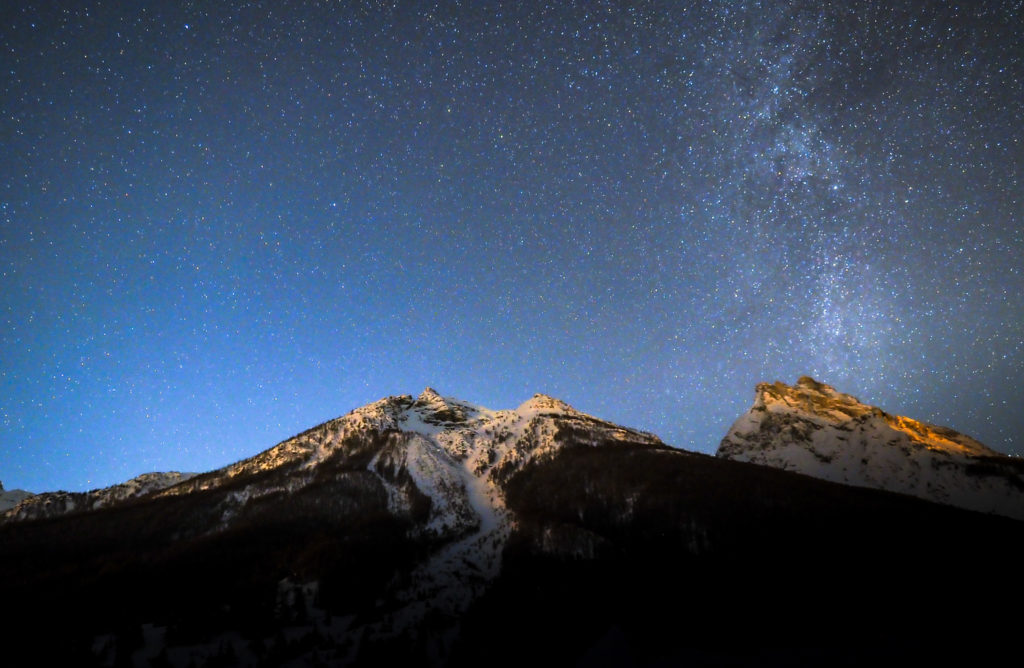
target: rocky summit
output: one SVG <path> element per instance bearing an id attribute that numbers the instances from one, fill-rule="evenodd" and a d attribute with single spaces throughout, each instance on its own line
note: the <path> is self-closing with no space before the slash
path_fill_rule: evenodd
<path id="1" fill-rule="evenodd" d="M 780 382 L 758 384 L 754 405 L 733 424 L 718 448 L 717 457 L 765 465 L 845 484 L 882 489 L 973 510 L 1024 519 L 1024 461 L 1001 454 L 955 430 L 888 413 L 804 375 L 792 386 Z"/>

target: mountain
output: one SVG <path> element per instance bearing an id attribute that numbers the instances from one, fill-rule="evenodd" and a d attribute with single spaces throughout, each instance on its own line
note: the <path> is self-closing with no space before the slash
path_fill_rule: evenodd
<path id="1" fill-rule="evenodd" d="M 303 584 L 290 589 L 297 573 L 316 574 L 317 600 L 348 599 L 354 590 L 360 606 L 384 597 L 386 609 L 347 637 L 361 639 L 349 651 L 357 651 L 364 636 L 393 637 L 420 626 L 429 615 L 460 616 L 500 571 L 501 556 L 515 522 L 503 499 L 508 482 L 527 465 L 551 458 L 569 442 L 576 447 L 601 443 L 667 448 L 657 437 L 589 416 L 554 398 L 538 394 L 512 410 L 494 410 L 441 395 L 429 387 L 417 397 L 407 395 L 387 397 L 304 432 L 250 458 L 205 474 L 147 474 L 121 485 L 82 494 L 59 492 L 34 496 L 4 515 L 11 536 L 45 535 L 51 553 L 67 536 L 48 533 L 52 527 L 75 521 L 77 533 L 90 539 L 67 550 L 91 554 L 97 565 L 109 570 L 110 544 L 130 535 L 132 547 L 118 546 L 114 552 L 147 553 L 153 561 L 172 560 L 168 569 L 183 568 L 167 551 L 185 542 L 204 552 L 211 544 L 236 541 L 259 543 L 275 577 L 268 583 L 262 573 L 249 575 L 283 599 L 294 600 Z M 349 573 L 321 573 L 319 563 L 336 559 L 360 561 L 366 569 L 355 578 Z M 232 549 L 220 555 L 218 546 L 209 572 L 235 581 Z M 41 559 L 32 569 L 61 577 L 62 561 Z M 190 590 L 193 574 L 187 568 L 164 580 Z M 209 620 L 181 620 L 180 625 L 207 625 Z M 395 571 L 405 572 L 401 582 L 391 582 Z M 9 554 L 20 553 L 12 537 Z M 65 586 L 53 588 L 62 599 Z M 252 604 L 267 609 L 266 599 Z M 206 580 L 206 586 L 217 589 L 217 583 Z"/>
<path id="2" fill-rule="evenodd" d="M 0 483 L 0 514 L 14 507 L 27 498 L 31 497 L 32 493 L 22 490 L 4 490 L 2 483 Z"/>
<path id="3" fill-rule="evenodd" d="M 173 497 L 214 490 L 231 489 L 216 505 L 203 531 L 218 532 L 243 523 L 269 501 L 284 494 L 302 497 L 332 477 L 330 488 L 352 498 L 352 513 L 370 497 L 386 502 L 376 510 L 408 524 L 407 539 L 445 546 L 415 568 L 412 587 L 395 594 L 403 604 L 386 623 L 400 631 L 418 624 L 430 607 L 450 615 L 460 614 L 498 572 L 502 552 L 514 521 L 504 504 L 506 482 L 528 463 L 552 457 L 571 437 L 577 442 L 610 442 L 641 446 L 664 446 L 656 436 L 615 425 L 580 412 L 560 400 L 539 393 L 513 410 L 494 410 L 441 395 L 428 386 L 416 399 L 409 395 L 389 397 L 360 408 L 288 440 L 256 456 L 163 490 L 156 497 Z"/>
<path id="4" fill-rule="evenodd" d="M 97 509 L 146 496 L 175 485 L 195 475 L 190 473 L 168 472 L 164 473 L 146 473 L 125 482 L 110 487 L 83 492 L 68 492 L 64 491 L 48 492 L 33 495 L 28 493 L 12 505 L 5 507 L 0 506 L 0 522 L 28 520 L 46 518 L 70 513 Z"/>
<path id="5" fill-rule="evenodd" d="M 792 386 L 779 382 L 758 384 L 753 407 L 734 422 L 718 448 L 717 457 L 769 466 L 846 484 L 887 490 L 960 507 L 1024 520 L 1024 461 L 999 453 L 954 430 L 890 414 L 806 376 Z"/>
<path id="6" fill-rule="evenodd" d="M 0 600 L 18 613 L 0 628 L 5 664 L 198 666 L 424 665 L 515 665 L 537 660 L 574 665 L 820 665 L 824 663 L 880 663 L 896 655 L 922 660 L 977 660 L 1014 645 L 1015 618 L 990 611 L 1024 593 L 1024 586 L 1008 576 L 1024 557 L 1023 524 L 877 490 L 850 487 L 766 467 L 673 449 L 647 433 L 601 420 L 546 395 L 536 395 L 513 410 L 492 410 L 426 389 L 419 396 L 391 396 L 319 425 L 241 462 L 89 510 L 0 524 Z M 957 637 L 933 622 L 935 613 L 957 620 Z"/>
<path id="7" fill-rule="evenodd" d="M 515 409 L 495 411 L 457 399 L 443 397 L 430 387 L 414 399 L 411 395 L 387 397 L 295 436 L 256 456 L 178 484 L 157 493 L 155 497 L 171 497 L 229 488 L 233 491 L 217 507 L 217 521 L 206 530 L 225 530 L 265 498 L 286 492 L 293 495 L 325 478 L 325 472 L 355 467 L 367 492 L 385 497 L 388 514 L 415 521 L 414 534 L 440 539 L 480 532 L 493 539 L 491 550 L 499 550 L 509 522 L 503 501 L 504 483 L 531 460 L 553 456 L 571 434 L 584 433 L 593 441 L 608 440 L 646 446 L 663 445 L 656 436 L 608 423 L 580 412 L 560 400 L 538 394 Z"/>

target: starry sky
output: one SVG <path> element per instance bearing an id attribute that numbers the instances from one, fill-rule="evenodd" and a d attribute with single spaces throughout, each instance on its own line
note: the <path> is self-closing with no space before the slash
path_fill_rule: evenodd
<path id="1" fill-rule="evenodd" d="M 654 432 L 672 445 L 709 453 L 753 399 L 755 383 L 810 375 L 887 410 L 958 429 L 1005 453 L 1024 455 L 1024 108 L 1024 21 L 1021 1 L 1007 2 L 359 2 L 25 2 L 0 7 L 0 480 L 10 488 L 87 490 L 153 470 L 204 471 L 249 456 L 324 420 L 388 395 L 436 390 L 494 408 L 513 408 L 536 392 L 551 394 L 602 418 Z"/>

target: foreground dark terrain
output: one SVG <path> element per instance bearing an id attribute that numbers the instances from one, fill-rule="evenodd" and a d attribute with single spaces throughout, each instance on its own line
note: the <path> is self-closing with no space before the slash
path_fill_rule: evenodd
<path id="1" fill-rule="evenodd" d="M 520 470 L 508 483 L 507 502 L 520 521 L 505 547 L 503 572 L 457 624 L 429 617 L 413 631 L 363 642 L 353 661 L 366 664 L 404 658 L 457 664 L 510 663 L 534 658 L 587 665 L 744 664 L 814 665 L 841 659 L 864 664 L 903 657 L 976 660 L 1015 645 L 1013 616 L 999 611 L 1022 594 L 1016 571 L 1024 558 L 1024 534 L 1016 521 L 944 507 L 885 492 L 845 487 L 774 470 L 661 448 L 611 445 L 566 447 L 554 459 Z M 297 636 L 288 630 L 305 627 L 303 609 L 281 609 L 278 583 L 285 578 L 321 582 L 315 605 L 332 617 L 374 618 L 390 605 L 387 595 L 432 545 L 405 537 L 408 528 L 388 514 L 384 502 L 358 483 L 366 468 L 353 465 L 293 496 L 282 495 L 253 510 L 247 522 L 216 535 L 188 536 L 188 530 L 224 490 L 141 502 L 113 509 L 0 528 L 0 594 L 11 619 L 4 627 L 6 665 L 36 665 L 45 657 L 74 665 L 97 664 L 96 637 L 113 638 L 116 650 L 101 659 L 125 666 L 144 643 L 143 623 L 165 627 L 168 645 L 200 644 L 229 630 L 246 646 L 242 652 L 225 642 L 205 665 L 332 664 L 348 654 L 311 627 Z M 145 663 L 168 665 L 167 652 Z M 438 639 L 456 629 L 449 649 Z"/>

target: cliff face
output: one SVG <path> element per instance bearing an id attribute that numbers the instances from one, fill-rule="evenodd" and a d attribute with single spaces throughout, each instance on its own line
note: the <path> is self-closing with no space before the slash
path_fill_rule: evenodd
<path id="1" fill-rule="evenodd" d="M 898 492 L 949 505 L 1024 519 L 1024 462 L 1003 455 L 954 430 L 891 414 L 807 377 L 801 377 L 793 387 L 780 382 L 758 384 L 754 406 L 737 420 L 719 445 L 718 457 L 770 466 L 841 483 Z"/>

